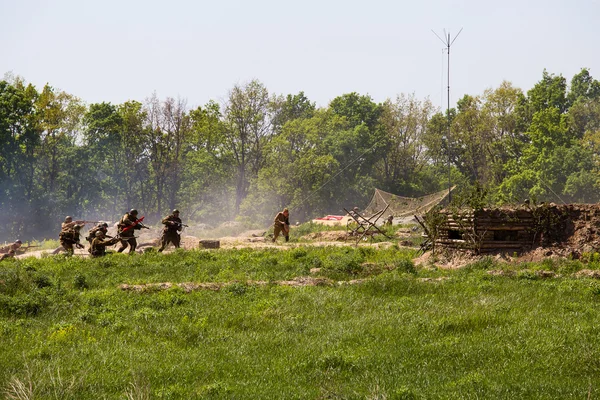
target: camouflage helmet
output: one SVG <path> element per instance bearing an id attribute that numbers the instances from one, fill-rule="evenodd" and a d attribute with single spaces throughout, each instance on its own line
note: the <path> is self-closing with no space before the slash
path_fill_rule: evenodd
<path id="1" fill-rule="evenodd" d="M 130 215 L 138 215 L 138 213 L 137 209 L 131 209 L 129 212 Z"/>
<path id="2" fill-rule="evenodd" d="M 104 232 L 101 230 L 99 230 L 95 232 L 95 236 L 98 237 L 104 236 Z"/>
<path id="3" fill-rule="evenodd" d="M 67 223 L 72 222 L 72 217 L 70 216 L 66 216 L 65 218 L 65 222 Z"/>
<path id="4" fill-rule="evenodd" d="M 180 213 L 181 212 L 177 209 L 173 209 L 172 212 L 172 214 Z"/>

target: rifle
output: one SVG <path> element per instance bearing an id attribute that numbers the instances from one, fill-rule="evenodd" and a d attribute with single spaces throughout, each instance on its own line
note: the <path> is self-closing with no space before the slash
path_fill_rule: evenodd
<path id="1" fill-rule="evenodd" d="M 23 249 L 24 250 L 31 248 L 40 247 L 42 246 L 39 245 L 26 245 L 28 246 L 23 246 L 19 247 L 19 250 Z"/>
<path id="2" fill-rule="evenodd" d="M 117 236 L 119 236 L 123 233 L 128 231 L 138 225 L 142 226 L 141 227 L 141 228 L 150 229 L 150 228 L 146 226 L 142 223 L 145 217 L 146 216 L 142 216 L 142 217 L 138 219 L 130 225 L 124 227 L 121 231 Z"/>

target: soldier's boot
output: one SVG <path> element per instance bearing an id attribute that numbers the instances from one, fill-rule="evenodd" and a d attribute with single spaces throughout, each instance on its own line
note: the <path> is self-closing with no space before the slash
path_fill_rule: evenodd
<path id="1" fill-rule="evenodd" d="M 289 240 L 289 236 L 285 236 L 285 242 L 288 242 Z"/>

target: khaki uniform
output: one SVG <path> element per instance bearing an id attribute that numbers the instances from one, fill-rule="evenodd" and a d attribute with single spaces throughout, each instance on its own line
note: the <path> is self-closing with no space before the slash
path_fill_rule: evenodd
<path id="1" fill-rule="evenodd" d="M 283 233 L 286 243 L 289 239 L 289 214 L 287 218 L 283 212 L 279 212 L 274 219 L 274 229 L 273 242 L 275 242 L 278 237 L 280 233 Z"/>
<path id="2" fill-rule="evenodd" d="M 114 238 L 107 240 L 102 237 L 95 237 L 91 242 L 91 246 L 89 251 L 92 257 L 101 257 L 106 255 L 106 247 L 116 244 L 120 239 Z"/>
<path id="3" fill-rule="evenodd" d="M 88 231 L 88 235 L 86 238 L 87 241 L 91 244 L 95 237 L 95 233 L 98 231 L 102 231 L 106 236 L 108 229 L 101 225 L 96 225 L 98 226 L 95 226 Z"/>
<path id="4" fill-rule="evenodd" d="M 130 248 L 129 254 L 133 254 L 137 246 L 137 242 L 134 234 L 134 230 L 138 230 L 143 227 L 139 224 L 135 225 L 134 227 L 124 232 L 123 233 L 123 229 L 136 223 L 138 219 L 134 216 L 127 213 L 121 219 L 118 224 L 118 232 L 121 238 L 120 241 L 121 247 L 116 251 L 122 252 L 126 249 L 129 244 Z"/>
<path id="5" fill-rule="evenodd" d="M 13 250 L 8 251 L 10 252 L 0 255 L 0 261 L 10 258 L 14 258 L 15 256 L 15 251 Z"/>
<path id="6" fill-rule="evenodd" d="M 62 230 L 59 235 L 59 239 L 62 246 L 67 252 L 71 256 L 74 252 L 74 246 L 82 246 L 80 243 L 80 233 L 73 229 Z"/>
<path id="7" fill-rule="evenodd" d="M 14 252 L 18 251 L 18 250 L 22 245 L 18 243 L 13 243 L 9 245 L 7 245 L 5 246 L 0 248 L 0 254 L 6 254 L 10 252 L 11 250 Z"/>
<path id="8" fill-rule="evenodd" d="M 182 222 L 180 218 L 172 214 L 163 219 L 162 222 L 165 226 L 162 233 L 161 242 L 161 246 L 158 251 L 162 252 L 169 243 L 172 243 L 176 248 L 180 248 L 180 232 L 182 229 Z"/>
<path id="9" fill-rule="evenodd" d="M 76 225 L 80 225 L 83 226 L 85 225 L 85 221 L 73 221 L 71 222 L 63 222 L 61 225 L 61 231 L 67 231 L 70 229 L 74 229 L 72 228 Z"/>

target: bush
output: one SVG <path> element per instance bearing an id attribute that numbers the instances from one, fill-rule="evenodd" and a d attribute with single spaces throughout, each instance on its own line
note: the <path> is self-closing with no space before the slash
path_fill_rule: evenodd
<path id="1" fill-rule="evenodd" d="M 414 264 L 412 260 L 405 258 L 401 258 L 399 259 L 394 261 L 393 265 L 394 265 L 395 272 L 396 271 L 400 273 L 405 273 L 416 274 L 416 269 Z"/>
<path id="2" fill-rule="evenodd" d="M 74 287 L 80 290 L 84 290 L 89 288 L 86 278 L 84 275 L 78 273 L 78 274 L 75 275 L 73 286 L 74 284 Z"/>

